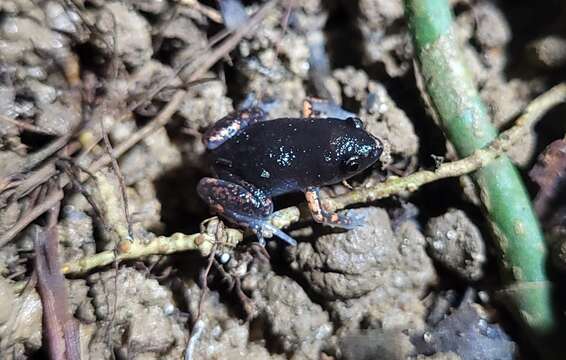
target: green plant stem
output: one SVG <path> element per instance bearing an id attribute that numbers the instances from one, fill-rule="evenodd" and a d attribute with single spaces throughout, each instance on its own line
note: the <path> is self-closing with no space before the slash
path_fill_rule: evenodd
<path id="1" fill-rule="evenodd" d="M 509 298 L 520 321 L 535 338 L 542 341 L 556 330 L 557 320 L 553 311 L 551 284 L 548 280 L 545 268 L 547 255 L 544 239 L 527 193 L 516 169 L 505 155 L 473 173 L 473 177 L 479 188 L 481 199 L 493 229 L 501 254 L 500 262 L 506 287 L 504 292 Z M 454 31 L 451 11 L 447 0 L 405 0 L 405 9 L 415 48 L 415 52 L 424 86 L 441 126 L 461 157 L 465 157 L 488 144 L 496 138 L 497 132 L 466 68 Z M 539 347 L 548 359 L 560 356 L 546 345 Z"/>

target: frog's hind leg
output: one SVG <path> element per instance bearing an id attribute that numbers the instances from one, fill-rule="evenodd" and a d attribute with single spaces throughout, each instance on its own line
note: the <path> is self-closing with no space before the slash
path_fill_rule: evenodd
<path id="1" fill-rule="evenodd" d="M 213 150 L 220 146 L 227 140 L 236 135 L 241 131 L 252 124 L 257 122 L 266 120 L 267 116 L 265 112 L 259 107 L 253 107 L 236 111 L 229 114 L 219 120 L 209 129 L 205 133 L 203 137 L 203 141 L 208 150 Z"/>
<path id="2" fill-rule="evenodd" d="M 363 225 L 365 222 L 363 218 L 357 217 L 349 216 L 343 212 L 341 213 L 335 213 L 324 210 L 320 201 L 319 190 L 317 187 L 308 187 L 305 192 L 305 196 L 307 200 L 307 203 L 312 215 L 313 219 L 317 222 L 331 226 L 347 229 L 351 229 Z"/>
<path id="3" fill-rule="evenodd" d="M 260 242 L 263 242 L 263 234 L 265 229 L 293 246 L 297 244 L 295 240 L 276 227 L 271 224 L 270 219 L 273 209 L 273 204 L 270 198 L 265 195 L 262 191 L 247 183 L 247 188 L 234 182 L 213 178 L 202 178 L 197 187 L 197 190 L 201 198 L 217 213 L 230 221 L 243 227 L 252 229 L 257 235 Z"/>

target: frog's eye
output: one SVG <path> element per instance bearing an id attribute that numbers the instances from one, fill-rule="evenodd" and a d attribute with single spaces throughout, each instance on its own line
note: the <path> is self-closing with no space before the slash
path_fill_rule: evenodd
<path id="1" fill-rule="evenodd" d="M 362 120 L 360 118 L 354 117 L 350 117 L 346 120 L 349 122 L 356 128 L 358 129 L 362 129 L 364 128 L 364 124 Z"/>
<path id="2" fill-rule="evenodd" d="M 360 160 L 358 156 L 352 156 L 344 163 L 344 167 L 347 172 L 350 173 L 357 172 L 360 167 Z"/>

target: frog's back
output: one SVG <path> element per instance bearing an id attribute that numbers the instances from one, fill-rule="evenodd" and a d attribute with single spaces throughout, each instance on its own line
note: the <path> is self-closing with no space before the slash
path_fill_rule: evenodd
<path id="1" fill-rule="evenodd" d="M 336 166 L 329 155 L 330 140 L 342 133 L 347 135 L 351 129 L 345 121 L 334 119 L 316 119 L 282 118 L 273 120 L 255 123 L 228 140 L 212 152 L 213 158 L 213 166 L 219 177 L 227 179 L 240 179 L 252 184 L 261 189 L 267 194 L 273 195 L 302 190 L 309 186 L 316 186 L 323 185 L 331 178 L 335 177 L 337 171 Z"/>

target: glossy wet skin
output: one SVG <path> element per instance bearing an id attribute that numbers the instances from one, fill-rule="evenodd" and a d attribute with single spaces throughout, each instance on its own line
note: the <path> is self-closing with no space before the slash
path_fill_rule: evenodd
<path id="1" fill-rule="evenodd" d="M 293 191 L 303 191 L 309 186 L 322 186 L 336 183 L 364 170 L 376 161 L 381 151 L 374 138 L 362 129 L 356 128 L 351 122 L 333 119 L 318 119 L 285 118 L 256 123 L 245 129 L 237 136 L 231 138 L 218 148 L 212 151 L 212 166 L 218 177 L 227 180 L 234 178 L 242 179 L 258 187 L 268 196 L 274 196 Z"/>
<path id="2" fill-rule="evenodd" d="M 286 118 L 267 120 L 261 110 L 252 110 L 230 115 L 220 120 L 205 136 L 205 142 L 210 150 L 209 155 L 212 168 L 217 178 L 205 178 L 199 183 L 198 191 L 202 198 L 219 214 L 240 225 L 252 228 L 261 239 L 261 230 L 267 228 L 288 242 L 295 242 L 283 233 L 272 228 L 269 224 L 269 217 L 273 211 L 272 196 L 297 191 L 304 191 L 315 220 L 339 227 L 350 228 L 360 224 L 343 215 L 327 213 L 321 208 L 317 190 L 321 186 L 337 183 L 365 170 L 378 160 L 383 148 L 379 140 L 364 130 L 360 119 L 349 118 L 345 120 L 332 118 Z"/>

